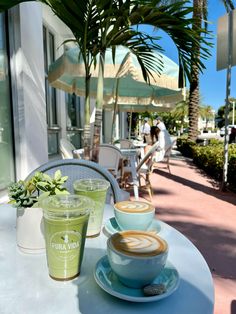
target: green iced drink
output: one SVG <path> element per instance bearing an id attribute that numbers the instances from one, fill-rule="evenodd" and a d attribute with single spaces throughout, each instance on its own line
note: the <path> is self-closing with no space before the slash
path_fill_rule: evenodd
<path id="1" fill-rule="evenodd" d="M 44 211 L 44 229 L 46 244 L 46 251 L 48 268 L 50 277 L 57 280 L 71 280 L 79 275 L 82 262 L 87 228 L 90 210 L 93 206 L 91 200 L 83 196 L 71 195 L 55 195 L 43 200 L 41 205 Z"/>
<path id="2" fill-rule="evenodd" d="M 110 185 L 108 181 L 100 179 L 82 179 L 74 182 L 74 190 L 76 194 L 81 195 L 88 197 L 92 199 L 94 203 L 94 208 L 91 210 L 89 220 L 87 232 L 87 237 L 94 237 L 99 235 L 101 230 L 104 209 L 106 198 L 107 191 Z"/>

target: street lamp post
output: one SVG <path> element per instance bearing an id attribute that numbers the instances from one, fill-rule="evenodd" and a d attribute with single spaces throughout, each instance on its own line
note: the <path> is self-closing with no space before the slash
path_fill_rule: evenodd
<path id="1" fill-rule="evenodd" d="M 229 136 L 228 132 L 229 116 L 229 109 L 230 103 L 229 99 L 231 82 L 231 70 L 232 66 L 236 65 L 236 50 L 233 44 L 233 39 L 236 33 L 235 28 L 233 24 L 233 21 L 235 26 L 236 16 L 236 10 L 233 10 L 224 16 L 219 19 L 217 37 L 217 70 L 227 69 L 226 86 L 225 112 L 225 125 L 224 148 L 224 156 L 223 177 L 221 187 L 222 190 L 225 190 L 227 185 L 228 163 L 228 158 Z"/>

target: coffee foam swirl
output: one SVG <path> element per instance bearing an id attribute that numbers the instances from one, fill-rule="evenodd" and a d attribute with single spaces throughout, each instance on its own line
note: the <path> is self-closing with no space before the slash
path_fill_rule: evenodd
<path id="1" fill-rule="evenodd" d="M 110 242 L 114 249 L 124 254 L 135 256 L 154 256 L 162 253 L 167 250 L 167 243 L 162 239 L 158 236 L 144 231 L 126 231 L 114 234 L 110 239 Z"/>
<path id="2" fill-rule="evenodd" d="M 121 211 L 131 213 L 131 212 L 135 213 L 139 213 L 150 212 L 154 210 L 154 208 L 151 204 L 143 202 L 137 201 L 123 201 L 115 204 L 115 208 Z"/>

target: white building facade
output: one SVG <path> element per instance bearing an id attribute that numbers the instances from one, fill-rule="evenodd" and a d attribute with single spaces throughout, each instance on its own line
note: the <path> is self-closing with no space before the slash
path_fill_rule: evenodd
<path id="1" fill-rule="evenodd" d="M 47 72 L 49 64 L 63 53 L 65 47 L 61 45 L 65 39 L 72 38 L 70 30 L 51 12 L 49 8 L 38 3 L 22 3 L 5 13 L 0 14 L 0 197 L 6 194 L 6 188 L 11 181 L 23 179 L 34 169 L 48 161 L 50 155 L 57 155 L 59 139 L 68 135 L 77 137 L 80 141 L 82 121 L 76 112 L 73 122 L 77 124 L 74 128 L 68 116 L 68 110 L 71 112 L 80 106 L 83 107 L 83 102 L 76 98 L 71 106 L 67 105 L 72 103 L 71 96 L 65 94 L 64 92 L 52 89 L 47 82 Z"/>
<path id="2" fill-rule="evenodd" d="M 54 60 L 63 54 L 65 47 L 62 42 L 73 37 L 71 31 L 56 17 L 49 7 L 35 2 L 21 4 L 0 15 L 0 202 L 6 195 L 7 186 L 13 181 L 23 179 L 33 170 L 47 161 L 51 158 L 60 158 L 59 151 L 59 138 L 68 138 L 76 148 L 80 148 L 84 122 L 84 98 L 76 97 L 50 87 L 47 80 L 48 67 Z M 111 130 L 112 112 L 105 112 L 103 119 L 103 137 L 104 142 L 109 142 L 111 138 Z M 127 129 L 126 115 L 122 112 L 121 130 Z M 122 131 L 121 137 L 127 136 Z M 92 100 L 92 107 L 96 102 Z"/>

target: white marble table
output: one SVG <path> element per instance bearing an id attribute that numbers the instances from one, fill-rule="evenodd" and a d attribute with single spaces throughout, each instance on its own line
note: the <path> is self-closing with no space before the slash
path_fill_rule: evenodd
<path id="1" fill-rule="evenodd" d="M 147 143 L 143 143 L 142 141 L 133 141 L 133 145 L 136 149 L 139 148 L 140 148 L 140 150 L 141 160 L 145 155 L 144 149 L 147 145 Z"/>
<path id="2" fill-rule="evenodd" d="M 27 255 L 20 252 L 16 246 L 15 235 L 15 209 L 8 205 L 0 205 L 0 237 L 1 241 L 0 250 L 0 314 L 7 314 L 91 314 L 151 314 L 213 314 L 214 292 L 212 278 L 208 266 L 200 253 L 190 241 L 175 229 L 164 223 L 160 222 L 161 228 L 160 234 L 169 244 L 169 260 L 177 269 L 180 275 L 180 284 L 177 290 L 171 296 L 159 301 L 147 303 L 134 303 L 118 299 L 104 292 L 96 283 L 93 276 L 95 264 L 106 252 L 106 237 L 102 232 L 99 237 L 86 240 L 85 254 L 80 275 L 76 280 L 64 283 L 52 280 L 48 275 L 45 254 L 35 255 Z M 113 215 L 112 206 L 106 205 L 104 221 Z"/>

